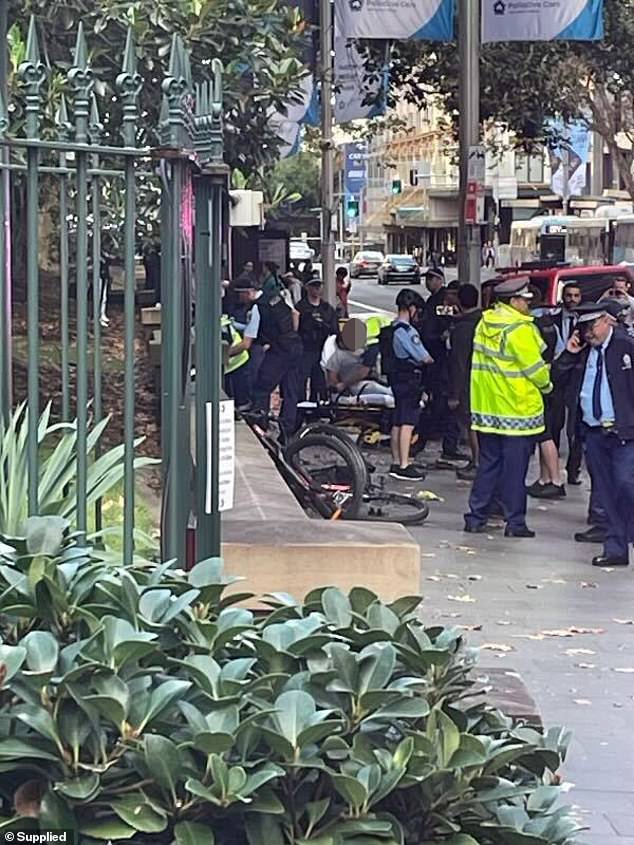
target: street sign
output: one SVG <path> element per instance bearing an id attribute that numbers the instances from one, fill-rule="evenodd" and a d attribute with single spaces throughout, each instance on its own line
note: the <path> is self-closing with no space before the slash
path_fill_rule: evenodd
<path id="1" fill-rule="evenodd" d="M 484 145 L 472 145 L 469 147 L 468 170 L 468 181 L 477 183 L 484 186 L 485 182 L 486 168 L 486 150 Z"/>
<path id="2" fill-rule="evenodd" d="M 219 402 L 218 495 L 218 508 L 221 513 L 232 509 L 234 505 L 235 483 L 235 431 L 234 400 L 224 400 Z M 205 508 L 207 513 L 212 513 L 212 462 L 213 458 L 212 449 L 212 403 L 206 403 L 207 436 L 206 499 Z"/>
<path id="3" fill-rule="evenodd" d="M 468 225 L 477 225 L 484 222 L 484 214 L 485 210 L 484 203 L 484 186 L 475 181 L 469 181 L 467 184 L 467 194 L 465 204 L 464 213 L 465 223 Z"/>

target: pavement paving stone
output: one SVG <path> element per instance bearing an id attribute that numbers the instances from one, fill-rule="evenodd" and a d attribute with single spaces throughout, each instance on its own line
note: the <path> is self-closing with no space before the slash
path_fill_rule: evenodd
<path id="1" fill-rule="evenodd" d="M 565 799 L 578 808 L 579 817 L 590 830 L 579 836 L 579 845 L 634 845 L 634 570 L 597 571 L 590 562 L 598 547 L 573 542 L 573 533 L 584 529 L 589 486 L 568 488 L 569 496 L 560 503 L 530 503 L 529 524 L 538 532 L 535 540 L 505 540 L 499 530 L 480 535 L 466 535 L 462 530 L 469 485 L 457 483 L 452 472 L 432 470 L 420 486 L 389 484 L 403 492 L 433 491 L 446 501 L 430 504 L 431 514 L 425 525 L 412 531 L 422 552 L 421 615 L 432 624 L 464 626 L 469 644 L 482 647 L 481 671 L 491 666 L 519 673 L 528 691 L 535 700 L 546 725 L 563 725 L 574 735 L 562 775 L 572 785 Z M 438 452 L 434 443 L 422 460 L 430 461 Z M 383 470 L 390 458 L 381 455 L 378 462 Z"/>

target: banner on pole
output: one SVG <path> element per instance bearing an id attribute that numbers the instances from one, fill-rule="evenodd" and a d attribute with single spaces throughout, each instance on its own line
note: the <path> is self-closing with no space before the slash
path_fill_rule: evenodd
<path id="1" fill-rule="evenodd" d="M 482 42 L 519 41 L 580 40 L 600 40 L 604 35 L 603 12 L 604 0 L 482 0 Z"/>
<path id="2" fill-rule="evenodd" d="M 394 40 L 429 40 L 448 41 L 453 39 L 454 31 L 454 0 L 335 0 L 335 12 L 336 30 L 340 36 L 346 38 Z"/>
<path id="3" fill-rule="evenodd" d="M 335 121 L 338 125 L 352 120 L 376 117 L 384 114 L 386 106 L 385 97 L 387 74 L 382 74 L 382 78 L 366 79 L 363 56 L 354 43 L 336 36 L 335 41 L 334 73 L 336 90 L 335 101 Z"/>
<path id="4" fill-rule="evenodd" d="M 551 179 L 551 188 L 554 193 L 566 199 L 572 196 L 580 196 L 586 193 L 587 173 L 587 164 L 589 159 L 590 145 L 590 132 L 585 121 L 578 120 L 564 126 L 562 121 L 552 121 L 551 124 L 561 138 L 561 142 L 556 146 L 550 147 Z"/>

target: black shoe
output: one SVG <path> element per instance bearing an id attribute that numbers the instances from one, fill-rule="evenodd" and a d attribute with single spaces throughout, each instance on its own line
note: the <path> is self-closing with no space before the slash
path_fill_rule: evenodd
<path id="1" fill-rule="evenodd" d="M 597 526 L 593 526 L 586 531 L 580 532 L 574 534 L 574 541 L 582 543 L 604 543 L 606 538 L 606 532 L 601 528 Z"/>
<path id="2" fill-rule="evenodd" d="M 568 473 L 567 482 L 569 485 L 576 486 L 581 486 L 582 482 L 579 471 L 575 473 Z"/>
<path id="3" fill-rule="evenodd" d="M 604 555 L 600 555 L 593 558 L 592 565 L 596 567 L 621 567 L 628 566 L 629 562 L 627 558 L 615 557 Z"/>
<path id="4" fill-rule="evenodd" d="M 534 484 L 527 487 L 527 494 L 533 498 L 542 499 L 555 499 L 565 497 L 565 489 L 563 485 L 557 486 L 550 482 L 546 484 L 542 484 L 539 482 L 535 482 Z"/>
<path id="5" fill-rule="evenodd" d="M 534 538 L 537 534 L 526 526 L 518 528 L 512 528 L 507 525 L 504 532 L 504 536 L 508 538 Z"/>
<path id="6" fill-rule="evenodd" d="M 456 469 L 456 477 L 460 480 L 468 481 L 472 481 L 476 478 L 478 469 L 476 465 L 470 464 L 466 466 L 467 467 Z"/>
<path id="7" fill-rule="evenodd" d="M 394 466 L 390 468 L 390 476 L 398 480 L 411 481 L 420 481 L 424 479 L 425 475 L 421 470 L 417 469 L 414 465 L 410 465 L 409 467 L 403 468 L 399 466 Z"/>
<path id="8" fill-rule="evenodd" d="M 470 461 L 470 455 L 459 452 L 461 451 L 447 452 L 443 451 L 440 457 L 440 460 L 449 462 L 453 461 L 462 462 L 466 462 Z"/>
<path id="9" fill-rule="evenodd" d="M 486 524 L 477 524 L 465 523 L 464 529 L 463 529 L 465 533 L 469 533 L 478 534 L 486 533 L 489 529 Z"/>

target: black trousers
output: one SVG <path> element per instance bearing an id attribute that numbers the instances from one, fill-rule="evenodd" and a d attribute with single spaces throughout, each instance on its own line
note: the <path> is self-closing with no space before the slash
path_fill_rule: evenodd
<path id="1" fill-rule="evenodd" d="M 605 521 L 602 526 L 606 532 L 606 541 L 604 545 L 604 554 L 608 556 L 627 559 L 628 555 L 628 544 L 634 543 L 634 441 L 622 441 L 615 435 L 607 433 L 600 428 L 585 431 L 585 444 L 586 458 L 592 481 L 592 487 L 596 504 L 605 513 Z"/>
<path id="2" fill-rule="evenodd" d="M 316 402 L 326 398 L 327 393 L 325 375 L 321 367 L 321 349 L 317 350 L 309 349 L 304 348 L 302 356 L 302 383 L 301 398 L 302 400 L 306 397 L 308 389 L 308 384 L 310 381 L 310 393 L 308 394 L 311 401 Z"/>
<path id="3" fill-rule="evenodd" d="M 282 396 L 282 407 L 280 415 L 280 422 L 285 431 L 290 434 L 295 432 L 297 425 L 297 405 L 301 398 L 301 344 L 295 348 L 284 350 L 271 348 L 266 351 L 258 372 L 253 391 L 253 405 L 256 410 L 269 411 L 271 394 L 279 385 Z"/>
<path id="4" fill-rule="evenodd" d="M 557 448 L 560 452 L 561 436 L 562 432 L 566 426 L 566 422 L 569 415 L 576 413 L 567 404 L 564 397 L 553 395 L 551 399 L 551 434 Z M 566 469 L 568 477 L 576 477 L 579 473 L 583 456 L 583 445 L 579 436 L 576 433 L 569 436 L 569 448 L 566 465 Z M 572 427 L 568 425 L 568 432 Z"/>
<path id="5" fill-rule="evenodd" d="M 530 458 L 536 439 L 532 436 L 511 436 L 477 432 L 480 449 L 480 462 L 469 500 L 469 513 L 465 514 L 465 522 L 471 527 L 479 527 L 485 525 L 495 502 L 501 502 L 507 524 L 512 529 L 523 528 L 526 524 L 527 496 L 525 481 Z"/>

